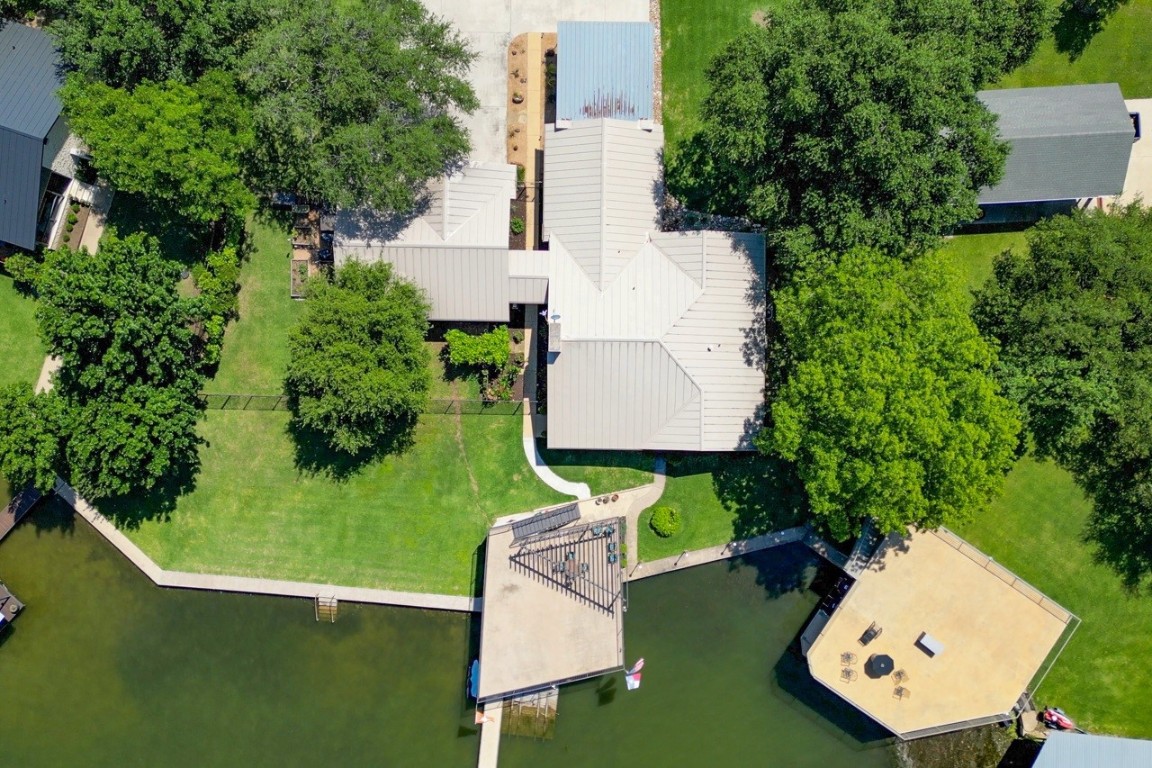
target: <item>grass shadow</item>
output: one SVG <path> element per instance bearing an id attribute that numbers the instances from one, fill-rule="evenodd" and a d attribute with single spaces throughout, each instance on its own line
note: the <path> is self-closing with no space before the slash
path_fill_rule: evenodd
<path id="1" fill-rule="evenodd" d="M 715 464 L 712 475 L 714 492 L 724 506 L 735 513 L 733 521 L 733 540 L 744 539 L 803 524 L 808 518 L 807 497 L 794 465 L 781 459 L 756 453 L 742 454 L 723 454 L 713 458 Z"/>
<path id="2" fill-rule="evenodd" d="M 199 454 L 194 455 L 178 463 L 154 489 L 120 496 L 95 499 L 93 503 L 102 516 L 112 521 L 119 529 L 137 530 L 144 521 L 168 521 L 176 508 L 179 498 L 195 491 L 200 465 Z"/>
<path id="3" fill-rule="evenodd" d="M 417 419 L 413 418 L 391 422 L 381 430 L 373 447 L 354 454 L 334 450 L 328 446 L 326 436 L 318 431 L 301 425 L 294 419 L 289 421 L 287 432 L 293 443 L 295 468 L 300 474 L 324 477 L 335 482 L 345 482 L 362 471 L 366 467 L 390 455 L 402 454 L 414 446 Z"/>
<path id="4" fill-rule="evenodd" d="M 172 210 L 139 194 L 117 193 L 116 202 L 109 211 L 107 229 L 113 229 L 121 237 L 138 232 L 143 232 L 157 239 L 163 256 L 167 259 L 189 267 L 201 262 L 206 252 L 212 247 L 213 233 L 210 227 L 196 227 Z"/>
<path id="5" fill-rule="evenodd" d="M 1067 56 L 1070 61 L 1078 60 L 1095 36 L 1104 29 L 1110 16 L 1122 5 L 1126 4 L 1127 0 L 1106 0 L 1096 3 L 1095 11 L 1081 10 L 1075 0 L 1069 0 L 1064 3 L 1061 9 L 1061 14 L 1053 28 L 1053 34 L 1056 48 L 1058 52 Z"/>

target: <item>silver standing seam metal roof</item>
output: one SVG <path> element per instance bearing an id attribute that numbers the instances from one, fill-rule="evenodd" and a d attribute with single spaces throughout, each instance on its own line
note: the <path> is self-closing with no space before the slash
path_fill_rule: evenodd
<path id="1" fill-rule="evenodd" d="M 61 83 L 59 57 L 53 42 L 45 32 L 13 22 L 5 22 L 0 28 L 0 239 L 27 249 L 34 248 L 41 189 L 41 168 L 45 160 L 44 140 L 60 118 L 61 106 L 56 92 Z"/>
<path id="2" fill-rule="evenodd" d="M 630 120 L 651 119 L 653 112 L 653 90 L 654 26 L 647 22 L 578 22 L 562 21 L 558 23 L 557 68 L 557 119 L 584 120 L 604 117 Z"/>
<path id="3" fill-rule="evenodd" d="M 978 200 L 982 204 L 1016 203 L 1079 199 L 1120 194 L 1123 189 L 1134 137 L 1134 128 L 1118 84 L 1096 84 L 980 91 L 977 96 L 997 118 L 1001 138 L 1007 141 L 1011 148 L 1002 180 L 994 187 L 981 189 Z"/>
<path id="4" fill-rule="evenodd" d="M 1147 768 L 1152 765 L 1152 741 L 1054 731 L 1049 734 L 1032 768 Z"/>
<path id="5" fill-rule="evenodd" d="M 766 299 L 764 243 L 760 235 L 713 232 L 658 232 L 660 161 L 664 141 L 660 127 L 605 119 L 579 122 L 546 134 L 544 228 L 550 244 L 549 312 L 562 337 L 550 340 L 548 367 L 548 446 L 568 449 L 751 450 L 751 438 L 760 426 L 764 394 L 762 327 Z"/>
<path id="6" fill-rule="evenodd" d="M 515 169 L 514 165 L 473 163 L 452 175 L 429 184 L 427 200 L 417 215 L 401 219 L 389 218 L 362 211 L 341 211 L 337 218 L 334 251 L 335 265 L 340 266 L 348 260 L 383 261 L 393 264 L 397 273 L 413 281 L 426 292 L 432 306 L 430 320 L 456 321 L 508 322 L 510 303 L 547 292 L 543 273 L 511 273 L 508 243 L 511 198 L 515 197 Z"/>

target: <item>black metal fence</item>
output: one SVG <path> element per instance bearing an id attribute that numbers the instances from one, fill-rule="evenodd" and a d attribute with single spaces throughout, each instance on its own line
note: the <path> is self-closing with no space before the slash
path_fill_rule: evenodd
<path id="1" fill-rule="evenodd" d="M 522 401 L 492 401 L 461 399 L 430 399 L 424 411 L 428 415 L 450 415 L 458 413 L 464 415 L 488 415 L 515 416 L 523 413 L 524 405 Z M 288 411 L 288 396 L 282 395 L 201 393 L 200 397 L 208 410 L 263 411 Z"/>

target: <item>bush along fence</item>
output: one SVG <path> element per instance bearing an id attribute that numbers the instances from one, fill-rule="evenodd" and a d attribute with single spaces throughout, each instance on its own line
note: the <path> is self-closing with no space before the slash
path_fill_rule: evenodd
<path id="1" fill-rule="evenodd" d="M 523 414 L 524 404 L 520 401 L 492 401 L 464 399 L 430 399 L 424 409 L 424 413 L 431 415 L 449 415 L 458 413 L 466 415 L 490 415 L 513 416 Z M 207 410 L 259 411 L 289 411 L 288 397 L 283 395 L 201 393 L 200 397 Z"/>

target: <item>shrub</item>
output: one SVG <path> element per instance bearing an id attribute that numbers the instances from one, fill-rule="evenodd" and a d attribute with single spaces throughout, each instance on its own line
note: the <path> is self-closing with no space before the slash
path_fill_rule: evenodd
<path id="1" fill-rule="evenodd" d="M 22 288 L 33 288 L 39 275 L 41 264 L 36 258 L 29 254 L 19 252 L 11 254 L 4 263 L 4 268 L 18 286 Z"/>
<path id="2" fill-rule="evenodd" d="M 75 225 L 78 221 L 78 214 L 74 211 L 70 212 L 66 218 L 67 223 L 71 225 Z"/>
<path id="3" fill-rule="evenodd" d="M 62 237 L 62 243 L 66 244 L 70 242 L 70 235 L 69 233 L 65 233 Z"/>
<path id="4" fill-rule="evenodd" d="M 515 329 L 510 332 L 510 337 L 513 343 L 518 344 L 522 343 L 524 340 L 524 331 L 521 329 Z"/>
<path id="5" fill-rule="evenodd" d="M 70 222 L 66 224 L 65 229 L 66 233 L 70 233 L 74 231 L 75 224 Z"/>
<path id="6" fill-rule="evenodd" d="M 512 234 L 517 235 L 523 234 L 525 230 L 525 221 L 520 217 L 513 217 L 510 222 L 510 230 Z"/>
<path id="7" fill-rule="evenodd" d="M 75 201 L 70 204 L 70 208 L 72 212 L 78 214 L 80 207 L 80 203 Z"/>
<path id="8" fill-rule="evenodd" d="M 525 184 L 525 166 L 518 164 L 516 166 L 516 179 L 518 184 Z"/>
<path id="9" fill-rule="evenodd" d="M 649 523 L 652 530 L 660 537 L 667 538 L 676 534 L 681 530 L 682 524 L 680 513 L 674 508 L 664 506 L 653 509 Z"/>
<path id="10" fill-rule="evenodd" d="M 475 365 L 488 366 L 502 370 L 508 363 L 510 351 L 510 338 L 507 326 L 499 326 L 490 331 L 479 335 L 472 335 L 456 329 L 452 329 L 446 332 L 445 337 L 448 347 L 448 353 L 451 363 L 455 365 Z"/>

